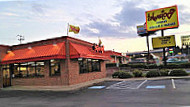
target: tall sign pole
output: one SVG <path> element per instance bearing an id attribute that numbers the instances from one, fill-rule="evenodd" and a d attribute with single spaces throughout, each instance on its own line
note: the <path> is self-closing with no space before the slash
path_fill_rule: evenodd
<path id="1" fill-rule="evenodd" d="M 150 53 L 149 42 L 149 36 L 155 34 L 155 31 L 149 32 L 147 32 L 146 27 L 146 23 L 143 25 L 141 25 L 137 26 L 137 32 L 138 36 L 144 37 L 145 36 L 146 36 L 147 46 L 148 50 L 147 59 L 147 64 L 149 64 L 150 57 Z"/>
<path id="2" fill-rule="evenodd" d="M 146 35 L 147 42 L 148 54 L 147 59 L 147 63 L 149 63 L 150 56 L 149 43 L 149 35 Z"/>
<path id="3" fill-rule="evenodd" d="M 163 49 L 163 56 L 164 66 L 168 65 L 167 64 L 166 61 L 165 50 L 165 46 Z M 161 36 L 164 37 L 164 30 L 161 30 Z"/>

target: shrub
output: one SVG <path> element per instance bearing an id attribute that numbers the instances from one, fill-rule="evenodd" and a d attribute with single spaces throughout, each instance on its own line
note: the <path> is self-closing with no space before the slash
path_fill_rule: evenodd
<path id="1" fill-rule="evenodd" d="M 128 67 L 128 64 L 120 64 L 119 68 L 120 67 Z"/>
<path id="2" fill-rule="evenodd" d="M 130 66 L 132 68 L 145 68 L 147 66 L 144 64 L 131 64 L 127 65 Z"/>
<path id="3" fill-rule="evenodd" d="M 150 64 L 145 67 L 148 69 L 154 69 L 159 67 L 155 64 Z"/>
<path id="4" fill-rule="evenodd" d="M 164 68 L 172 69 L 177 68 L 181 68 L 180 64 L 172 63 L 170 64 L 169 64 L 165 67 Z"/>
<path id="5" fill-rule="evenodd" d="M 163 76 L 168 76 L 169 70 L 167 69 L 163 69 L 161 70 L 160 71 L 160 75 Z"/>
<path id="6" fill-rule="evenodd" d="M 128 72 L 120 71 L 118 78 L 124 79 L 125 78 L 132 78 L 133 76 L 129 73 Z"/>
<path id="7" fill-rule="evenodd" d="M 118 70 L 116 73 L 115 71 L 112 75 L 113 78 L 118 78 L 120 72 Z"/>
<path id="8" fill-rule="evenodd" d="M 187 76 L 188 74 L 185 70 L 179 69 L 175 69 L 177 70 L 172 70 L 169 75 L 172 76 Z"/>
<path id="9" fill-rule="evenodd" d="M 116 71 L 118 72 L 114 72 L 112 75 L 113 78 L 119 78 L 124 79 L 125 78 L 129 78 L 133 77 L 133 75 L 127 72 L 121 71 Z"/>
<path id="10" fill-rule="evenodd" d="M 142 77 L 142 72 L 143 71 L 136 69 L 132 72 L 135 77 Z"/>
<path id="11" fill-rule="evenodd" d="M 150 71 L 146 73 L 146 77 L 156 77 L 160 76 L 160 74 L 157 70 L 154 70 Z"/>

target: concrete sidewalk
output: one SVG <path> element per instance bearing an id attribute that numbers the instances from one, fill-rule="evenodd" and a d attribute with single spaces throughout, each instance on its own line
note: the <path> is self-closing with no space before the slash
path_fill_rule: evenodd
<path id="1" fill-rule="evenodd" d="M 169 79 L 181 79 L 190 78 L 190 76 L 185 76 L 175 77 L 169 76 L 171 77 L 160 77 L 148 78 L 144 77 L 138 78 L 130 78 L 126 79 L 110 78 L 112 77 L 106 78 L 98 79 L 90 81 L 87 82 L 74 85 L 64 86 L 12 86 L 5 88 L 0 89 L 3 90 L 15 90 L 30 91 L 74 91 L 79 90 L 83 88 L 85 88 L 89 86 L 96 85 L 94 84 L 100 83 L 106 81 L 127 81 L 142 80 L 154 80 Z"/>

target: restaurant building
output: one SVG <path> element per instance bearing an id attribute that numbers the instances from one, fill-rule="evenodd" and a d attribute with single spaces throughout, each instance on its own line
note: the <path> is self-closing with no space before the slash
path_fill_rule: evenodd
<path id="1" fill-rule="evenodd" d="M 92 48 L 94 44 L 86 41 L 67 36 L 62 37 L 54 38 L 45 40 L 37 41 L 29 43 L 10 46 L 0 45 L 0 88 L 4 87 L 17 85 L 26 86 L 45 86 L 66 85 L 71 85 L 89 81 L 106 77 L 105 61 L 110 59 L 101 51 L 97 51 Z"/>

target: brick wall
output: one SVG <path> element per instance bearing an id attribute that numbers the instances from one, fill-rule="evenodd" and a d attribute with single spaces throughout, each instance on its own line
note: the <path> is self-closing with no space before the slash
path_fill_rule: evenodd
<path id="1" fill-rule="evenodd" d="M 90 81 L 96 79 L 105 78 L 106 76 L 106 72 L 105 61 L 101 61 L 101 72 L 95 72 L 87 73 L 79 74 L 79 65 L 77 60 L 71 60 L 71 65 L 69 69 L 70 73 L 71 72 L 69 76 L 69 85 L 77 84 L 80 83 Z"/>
<path id="2" fill-rule="evenodd" d="M 13 78 L 12 81 L 12 85 L 20 85 L 29 86 L 33 85 L 40 86 L 48 86 L 63 85 L 67 85 L 68 83 L 68 78 L 66 77 L 65 68 L 64 70 L 65 66 L 65 60 L 61 60 L 61 65 L 60 63 L 61 69 L 61 76 L 49 76 L 49 61 L 45 61 L 45 68 L 44 77 L 27 78 Z"/>
<path id="3" fill-rule="evenodd" d="M 1 61 L 6 54 L 8 49 L 10 48 L 7 46 L 0 46 L 0 63 Z M 3 74 L 2 69 L 0 64 L 0 88 L 4 87 L 3 86 Z"/>

